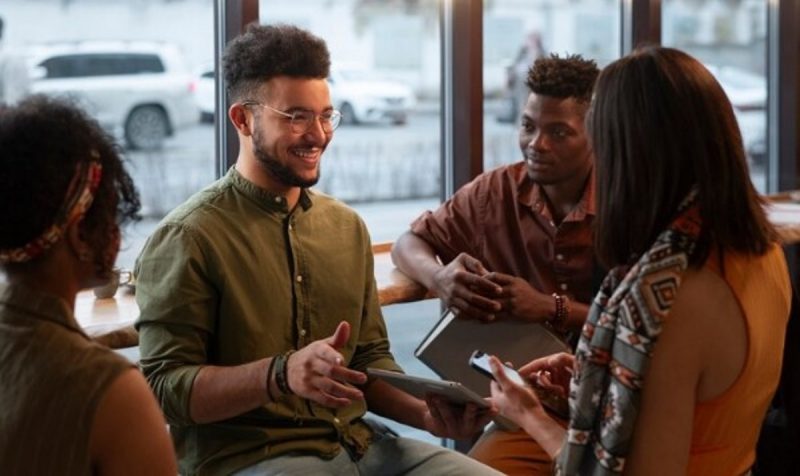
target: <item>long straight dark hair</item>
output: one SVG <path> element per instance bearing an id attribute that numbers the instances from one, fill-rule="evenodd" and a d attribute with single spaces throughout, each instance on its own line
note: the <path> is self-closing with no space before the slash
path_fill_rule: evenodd
<path id="1" fill-rule="evenodd" d="M 703 226 L 697 248 L 690 260 L 691 266 L 698 267 L 704 263 L 713 247 L 756 255 L 763 255 L 777 236 L 766 217 L 762 201 L 750 181 L 742 139 L 732 106 L 718 82 L 700 62 L 683 52 L 669 48 L 647 46 L 608 65 L 600 75 L 588 120 L 596 161 L 597 191 L 596 252 L 602 263 L 609 267 L 629 263 L 647 250 L 675 216 L 677 206 L 696 185 Z"/>

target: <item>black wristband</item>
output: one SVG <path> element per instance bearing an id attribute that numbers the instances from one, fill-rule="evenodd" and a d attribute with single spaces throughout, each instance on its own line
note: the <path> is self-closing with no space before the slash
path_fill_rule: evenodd
<path id="1" fill-rule="evenodd" d="M 288 357 L 294 352 L 293 350 L 276 357 L 277 361 L 275 369 L 275 378 L 278 388 L 283 395 L 292 395 L 293 393 L 288 382 Z"/>
<path id="2" fill-rule="evenodd" d="M 273 357 L 270 362 L 266 374 L 266 393 L 268 398 L 270 402 L 274 402 L 275 399 L 271 392 L 271 383 L 274 378 L 273 375 L 273 370 L 274 370 L 277 357 Z"/>

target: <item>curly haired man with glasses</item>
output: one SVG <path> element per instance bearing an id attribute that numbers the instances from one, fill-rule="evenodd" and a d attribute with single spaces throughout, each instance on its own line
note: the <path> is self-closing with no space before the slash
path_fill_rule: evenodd
<path id="1" fill-rule="evenodd" d="M 419 400 L 380 381 L 367 380 L 366 368 L 400 370 L 389 349 L 388 336 L 377 298 L 370 241 L 365 225 L 349 207 L 309 188 L 319 180 L 320 161 L 341 117 L 332 107 L 328 85 L 329 54 L 324 41 L 294 26 L 255 26 L 230 44 L 223 61 L 231 106 L 227 114 L 238 133 L 240 151 L 235 166 L 222 178 L 169 214 L 145 246 L 136 266 L 142 368 L 162 405 L 175 443 L 182 474 L 498 474 L 486 466 L 450 450 L 397 436 L 364 417 L 366 409 L 441 436 L 462 437 L 475 434 L 492 416 L 491 410 L 452 406 L 438 399 Z"/>

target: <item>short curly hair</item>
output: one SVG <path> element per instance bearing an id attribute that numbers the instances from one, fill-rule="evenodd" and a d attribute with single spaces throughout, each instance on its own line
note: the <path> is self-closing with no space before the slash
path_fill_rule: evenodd
<path id="1" fill-rule="evenodd" d="M 235 102 L 244 99 L 253 94 L 265 82 L 277 76 L 283 76 L 306 78 L 327 78 L 330 70 L 330 55 L 326 44 L 323 40 L 307 31 L 292 25 L 277 24 L 268 26 L 253 25 L 243 34 L 232 41 L 223 56 L 224 74 L 230 99 Z"/>
<path id="2" fill-rule="evenodd" d="M 0 107 L 0 249 L 11 249 L 23 246 L 42 234 L 55 220 L 76 170 L 81 162 L 92 160 L 93 153 L 97 153 L 102 169 L 102 175 L 92 203 L 81 223 L 81 234 L 98 253 L 94 262 L 100 274 L 108 272 L 109 263 L 101 262 L 102 256 L 118 238 L 118 226 L 130 220 L 138 219 L 140 206 L 139 197 L 132 180 L 125 169 L 116 144 L 97 122 L 69 101 L 37 95 L 25 99 L 15 106 Z"/>
<path id="3" fill-rule="evenodd" d="M 547 57 L 537 59 L 529 70 L 525 85 L 535 94 L 559 98 L 573 98 L 581 103 L 590 103 L 594 87 L 599 71 L 595 61 L 585 59 L 579 55 L 568 55 L 562 58 L 555 54 L 551 54 Z"/>

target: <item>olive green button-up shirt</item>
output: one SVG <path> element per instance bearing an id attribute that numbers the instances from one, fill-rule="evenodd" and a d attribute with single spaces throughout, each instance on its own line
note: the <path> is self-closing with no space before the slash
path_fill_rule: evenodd
<path id="1" fill-rule="evenodd" d="M 262 190 L 233 170 L 169 214 L 147 242 L 136 264 L 137 301 L 142 312 L 136 326 L 140 333 L 141 366 L 167 417 L 177 450 L 182 474 L 209 474 L 228 473 L 270 457 L 295 451 L 333 458 L 343 447 L 356 454 L 365 451 L 372 433 L 360 419 L 367 410 L 362 402 L 335 411 L 292 395 L 230 419 L 210 424 L 195 424 L 189 416 L 189 399 L 195 377 L 203 365 L 233 366 L 280 354 L 332 335 L 340 320 L 351 323 L 351 339 L 341 351 L 349 367 L 363 372 L 369 367 L 399 370 L 391 354 L 385 326 L 377 298 L 370 241 L 365 225 L 350 208 L 325 195 L 304 189 L 296 209 L 288 210 L 285 199 Z"/>

